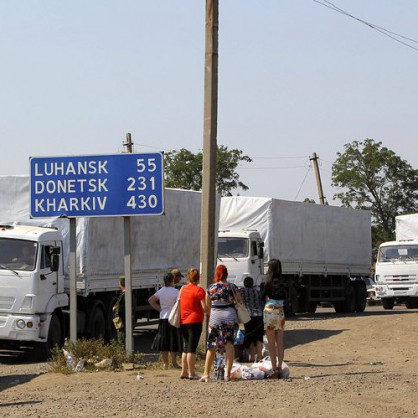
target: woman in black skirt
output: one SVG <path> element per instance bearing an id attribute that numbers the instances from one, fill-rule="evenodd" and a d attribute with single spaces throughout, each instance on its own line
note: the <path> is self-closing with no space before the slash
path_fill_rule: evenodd
<path id="1" fill-rule="evenodd" d="M 171 363 L 174 368 L 180 368 L 177 362 L 177 353 L 181 352 L 180 334 L 178 329 L 169 324 L 168 320 L 171 310 L 175 303 L 179 294 L 179 290 L 175 288 L 174 277 L 172 273 L 167 273 L 164 277 L 164 286 L 151 296 L 148 301 L 151 306 L 160 313 L 158 332 L 154 341 L 152 348 L 157 351 L 161 351 L 163 365 L 166 370 L 169 366 L 169 355 L 171 358 Z"/>
<path id="2" fill-rule="evenodd" d="M 244 288 L 240 289 L 244 303 L 250 314 L 251 320 L 244 325 L 245 329 L 244 347 L 249 351 L 249 361 L 254 362 L 261 361 L 262 357 L 263 341 L 264 330 L 263 321 L 263 309 L 264 305 L 261 294 L 258 290 L 253 287 L 254 282 L 251 277 L 246 277 L 244 280 Z"/>

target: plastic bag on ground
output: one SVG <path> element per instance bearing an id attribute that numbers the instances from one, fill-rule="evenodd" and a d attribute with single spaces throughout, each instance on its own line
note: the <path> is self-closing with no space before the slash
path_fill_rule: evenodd
<path id="1" fill-rule="evenodd" d="M 261 380 L 265 378 L 265 372 L 257 368 L 251 368 L 246 366 L 242 366 L 241 369 L 242 380 Z"/>
<path id="2" fill-rule="evenodd" d="M 250 369 L 258 369 L 262 371 L 267 375 L 271 373 L 273 371 L 271 363 L 270 357 L 265 357 L 259 362 L 255 363 L 254 362 Z M 287 379 L 290 375 L 290 371 L 289 367 L 285 361 L 283 361 L 282 364 L 282 378 Z"/>
<path id="3" fill-rule="evenodd" d="M 267 372 L 272 370 L 272 368 L 271 361 L 269 356 L 266 357 L 264 357 L 260 362 L 252 363 L 254 364 L 250 367 L 253 369 L 258 369 L 264 372 Z"/>
<path id="4" fill-rule="evenodd" d="M 242 366 L 240 363 L 234 362 L 232 366 L 231 373 L 231 380 L 237 380 L 242 378 L 242 368 L 246 366 Z"/>
<path id="5" fill-rule="evenodd" d="M 282 378 L 285 379 L 289 378 L 290 376 L 290 371 L 289 367 L 285 361 L 283 361 L 282 364 Z"/>

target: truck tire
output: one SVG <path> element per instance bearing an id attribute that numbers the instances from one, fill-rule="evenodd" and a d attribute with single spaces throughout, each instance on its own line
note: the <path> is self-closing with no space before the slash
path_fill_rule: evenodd
<path id="1" fill-rule="evenodd" d="M 40 359 L 45 360 L 49 360 L 52 356 L 52 351 L 55 346 L 60 348 L 63 346 L 64 340 L 62 325 L 61 321 L 58 315 L 54 313 L 51 318 L 48 334 L 47 341 L 38 345 L 37 349 L 37 353 Z"/>
<path id="2" fill-rule="evenodd" d="M 358 312 L 364 312 L 365 309 L 367 305 L 367 290 L 365 285 L 361 282 L 357 282 L 354 287 L 355 293 L 355 311 Z"/>
<path id="3" fill-rule="evenodd" d="M 316 312 L 317 308 L 317 302 L 308 302 L 306 305 L 306 311 L 311 314 L 314 314 Z"/>
<path id="4" fill-rule="evenodd" d="M 381 299 L 382 303 L 383 309 L 388 310 L 389 310 L 393 309 L 394 305 L 394 301 L 395 302 L 393 298 L 383 298 Z"/>
<path id="5" fill-rule="evenodd" d="M 345 299 L 343 302 L 343 312 L 347 313 L 351 313 L 354 312 L 355 308 L 355 304 L 356 300 L 354 286 L 350 283 L 346 286 L 345 293 Z"/>
<path id="6" fill-rule="evenodd" d="M 409 298 L 405 300 L 405 305 L 407 309 L 413 309 L 418 308 L 418 298 Z"/>
<path id="7" fill-rule="evenodd" d="M 105 333 L 106 329 L 105 324 L 105 318 L 103 310 L 100 304 L 96 304 L 91 311 L 90 315 L 89 326 L 89 334 L 90 338 L 95 339 L 105 339 Z"/>

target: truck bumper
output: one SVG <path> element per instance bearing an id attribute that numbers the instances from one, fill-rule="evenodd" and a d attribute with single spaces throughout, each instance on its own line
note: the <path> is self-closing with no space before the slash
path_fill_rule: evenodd
<path id="1" fill-rule="evenodd" d="M 39 337 L 40 331 L 40 324 L 41 320 L 39 316 L 6 314 L 0 314 L 0 340 L 23 341 L 45 341 Z"/>
<path id="2" fill-rule="evenodd" d="M 391 298 L 418 297 L 418 284 L 413 284 L 391 285 L 385 285 L 377 284 L 375 288 L 376 292 L 376 296 L 382 298 Z"/>

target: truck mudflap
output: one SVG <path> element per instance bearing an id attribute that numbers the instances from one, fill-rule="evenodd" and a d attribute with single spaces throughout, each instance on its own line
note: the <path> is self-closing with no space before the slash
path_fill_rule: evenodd
<path id="1" fill-rule="evenodd" d="M 40 338 L 41 318 L 38 316 L 26 315 L 2 314 L 0 316 L 0 340 L 27 341 L 31 341 L 38 342 L 43 340 Z"/>

